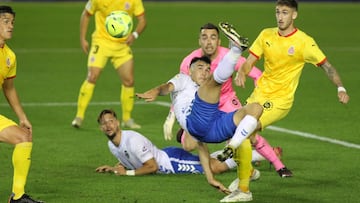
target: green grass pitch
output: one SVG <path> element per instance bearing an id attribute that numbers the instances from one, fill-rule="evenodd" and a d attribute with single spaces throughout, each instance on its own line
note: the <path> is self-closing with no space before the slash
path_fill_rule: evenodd
<path id="1" fill-rule="evenodd" d="M 50 203 L 136 202 L 141 203 L 185 203 L 218 202 L 224 195 L 209 186 L 203 175 L 152 175 L 140 177 L 116 177 L 111 174 L 98 174 L 94 172 L 96 167 L 103 164 L 113 164 L 117 162 L 108 151 L 105 137 L 99 131 L 96 121 L 97 114 L 104 108 L 114 108 L 120 115 L 119 98 L 120 82 L 109 64 L 98 82 L 82 129 L 73 129 L 70 124 L 75 115 L 78 90 L 86 75 L 86 56 L 81 50 L 79 42 L 79 18 L 85 3 L 16 3 L 6 2 L 16 10 L 16 19 L 14 36 L 8 43 L 17 54 L 18 64 L 18 75 L 15 82 L 26 112 L 33 125 L 34 143 L 31 169 L 29 175 L 26 190 L 30 195 Z M 274 146 L 282 146 L 284 150 L 283 162 L 295 173 L 292 179 L 281 179 L 265 161 L 259 168 L 261 172 L 261 180 L 251 183 L 254 202 L 301 203 L 305 202 L 324 203 L 341 202 L 348 203 L 359 202 L 360 139 L 359 132 L 360 95 L 358 91 L 360 86 L 359 71 L 360 35 L 358 26 L 360 4 L 348 3 L 301 3 L 299 9 L 299 18 L 296 22 L 298 27 L 314 37 L 331 62 L 338 70 L 351 97 L 350 103 L 345 106 L 338 103 L 335 87 L 330 83 L 321 70 L 310 65 L 306 65 L 296 96 L 296 101 L 289 115 L 274 126 L 290 130 L 287 132 L 280 132 L 273 129 L 268 129 L 261 133 Z M 178 71 L 178 67 L 183 57 L 199 45 L 197 41 L 199 27 L 206 22 L 228 21 L 236 26 L 239 32 L 253 41 L 262 28 L 275 26 L 274 4 L 254 2 L 242 3 L 177 3 L 154 2 L 145 2 L 148 25 L 147 29 L 134 44 L 136 88 L 137 92 L 142 92 L 153 86 L 166 81 Z M 174 141 L 164 141 L 162 133 L 162 125 L 169 108 L 156 104 L 145 104 L 137 101 L 134 111 L 134 118 L 144 127 L 139 131 L 147 136 L 160 148 L 172 145 L 181 146 Z M 13 147 L 7 144 L 0 143 L 0 202 L 6 202 L 11 191 L 12 177 L 11 156 Z M 236 176 L 235 170 L 215 176 L 227 186 Z M 294 133 L 305 135 L 313 135 L 330 140 L 343 141 L 351 145 L 343 145 L 294 135 Z M 0 108 L 1 114 L 17 120 L 3 97 Z M 252 88 L 250 81 L 246 90 L 237 88 L 240 99 L 245 100 Z M 209 146 L 213 150 L 223 148 L 221 144 Z M 169 97 L 162 97 L 159 101 L 169 102 Z M 227 40 L 222 35 L 223 45 L 227 45 Z"/>

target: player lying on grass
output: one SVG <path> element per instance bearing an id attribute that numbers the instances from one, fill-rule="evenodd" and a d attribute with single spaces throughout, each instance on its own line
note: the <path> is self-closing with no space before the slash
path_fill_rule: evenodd
<path id="1" fill-rule="evenodd" d="M 100 114 L 98 120 L 101 131 L 110 139 L 108 143 L 109 148 L 112 154 L 118 159 L 120 163 L 113 167 L 108 165 L 97 167 L 96 172 L 113 172 L 119 175 L 126 175 L 126 171 L 122 169 L 135 170 L 135 174 L 142 175 L 153 173 L 203 173 L 202 167 L 200 166 L 199 157 L 187 152 L 181 148 L 173 147 L 169 147 L 162 150 L 158 149 L 152 142 L 142 135 L 134 131 L 125 130 L 121 130 L 115 111 L 105 109 Z M 220 173 L 236 167 L 236 162 L 232 159 L 226 160 L 225 162 L 221 162 L 214 158 L 211 158 L 211 168 L 214 173 Z M 257 154 L 258 159 L 253 161 L 261 160 L 264 158 L 258 155 Z M 214 157 L 220 152 L 218 151 L 211 156 Z M 138 152 L 145 148 L 150 150 Z M 153 170 L 140 169 L 143 167 Z M 120 143 L 116 142 L 119 138 Z M 141 157 L 145 157 L 144 161 Z"/>
<path id="2" fill-rule="evenodd" d="M 105 172 L 112 172 L 118 175 L 143 175 L 157 173 L 163 174 L 176 173 L 192 173 L 196 174 L 204 172 L 199 160 L 199 157 L 190 153 L 179 147 L 168 147 L 161 150 L 156 147 L 149 139 L 137 132 L 130 130 L 122 130 L 120 127 L 120 123 L 115 112 L 113 110 L 105 109 L 99 114 L 98 121 L 101 131 L 109 138 L 108 146 L 112 154 L 118 159 L 119 163 L 114 166 L 104 165 L 96 168 L 96 172 L 102 173 Z M 232 159 L 221 162 L 215 158 L 217 153 L 214 153 L 213 158 L 210 159 L 210 165 L 213 173 L 220 173 L 236 167 L 236 162 Z M 260 177 L 260 172 L 254 169 L 250 178 L 254 180 Z"/>
<path id="3" fill-rule="evenodd" d="M 236 32 L 237 38 L 231 41 L 232 46 L 230 50 L 221 61 L 213 74 L 210 74 L 210 60 L 207 56 L 197 57 L 193 58 L 190 64 L 190 75 L 182 74 L 178 74 L 167 82 L 149 90 L 141 94 L 137 93 L 136 96 L 143 99 L 148 102 L 154 101 L 160 95 L 166 95 L 171 93 L 173 106 L 176 118 L 182 128 L 199 141 L 199 146 L 206 146 L 206 143 L 220 143 L 236 136 L 247 136 L 247 132 L 252 132 L 257 126 L 257 121 L 261 114 L 262 107 L 256 103 L 249 105 L 255 109 L 251 113 L 248 106 L 229 113 L 223 112 L 218 109 L 220 93 L 222 85 L 233 74 L 237 61 L 248 45 L 248 38 L 241 37 Z M 243 201 L 252 201 L 252 195 L 249 189 L 251 162 L 251 145 L 249 139 L 240 145 L 236 150 L 235 159 L 238 165 L 238 169 L 239 187 L 244 194 Z M 206 178 L 211 185 L 220 189 L 225 192 L 229 192 L 229 190 L 222 187 L 222 184 L 217 181 L 210 170 L 205 170 Z M 202 165 L 204 169 L 209 168 L 209 154 L 205 147 L 199 147 L 198 149 Z M 252 124 L 251 128 L 243 129 L 243 125 L 238 126 L 241 120 Z M 254 115 L 253 112 L 260 112 Z"/>

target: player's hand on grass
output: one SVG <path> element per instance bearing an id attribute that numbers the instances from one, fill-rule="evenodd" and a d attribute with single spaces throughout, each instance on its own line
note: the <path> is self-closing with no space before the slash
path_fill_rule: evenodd
<path id="1" fill-rule="evenodd" d="M 115 165 L 114 167 L 106 165 L 98 167 L 95 171 L 99 173 L 104 173 L 108 172 L 113 173 L 116 175 L 125 175 L 126 173 L 126 169 L 120 164 Z"/>
<path id="2" fill-rule="evenodd" d="M 99 173 L 112 172 L 112 168 L 114 168 L 112 166 L 104 165 L 105 166 L 101 166 L 97 168 L 96 169 L 95 171 Z"/>
<path id="3" fill-rule="evenodd" d="M 118 164 L 114 167 L 112 168 L 114 169 L 112 169 L 115 175 L 126 175 L 126 170 L 124 166 L 120 164 Z"/>
<path id="4" fill-rule="evenodd" d="M 209 182 L 211 186 L 215 187 L 217 189 L 221 192 L 226 193 L 224 194 L 229 194 L 232 192 L 222 184 L 219 182 L 215 180 L 214 180 L 210 182 Z"/>

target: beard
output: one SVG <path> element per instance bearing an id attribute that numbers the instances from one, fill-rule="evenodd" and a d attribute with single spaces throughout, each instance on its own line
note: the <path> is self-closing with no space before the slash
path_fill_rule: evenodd
<path id="1" fill-rule="evenodd" d="M 108 139 L 112 141 L 116 135 L 116 132 L 114 132 L 114 133 L 110 135 L 106 134 L 106 135 L 108 138 Z"/>
<path id="2" fill-rule="evenodd" d="M 213 55 L 215 55 L 216 51 L 212 46 L 210 50 L 208 49 L 207 48 L 204 52 L 203 50 L 205 56 L 208 56 L 206 57 L 212 58 Z"/>

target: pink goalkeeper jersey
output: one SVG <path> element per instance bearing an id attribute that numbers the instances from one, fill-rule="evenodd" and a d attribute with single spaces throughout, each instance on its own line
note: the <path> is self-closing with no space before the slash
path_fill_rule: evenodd
<path id="1" fill-rule="evenodd" d="M 221 91 L 219 106 L 219 109 L 226 112 L 230 112 L 238 109 L 241 107 L 241 103 L 237 97 L 232 85 L 232 78 L 229 78 L 223 85 Z M 195 57 L 199 57 L 203 55 L 201 48 L 194 50 L 194 51 L 184 58 L 180 66 L 180 73 L 189 74 L 189 67 L 191 60 Z M 215 59 L 211 61 L 211 74 L 215 69 L 221 60 L 230 49 L 223 47 L 219 46 L 217 51 L 218 55 Z M 262 72 L 257 68 L 253 67 L 249 74 L 256 84 L 257 79 L 261 76 Z M 241 65 L 245 62 L 246 58 L 240 57 L 238 62 L 234 70 L 238 70 Z"/>

